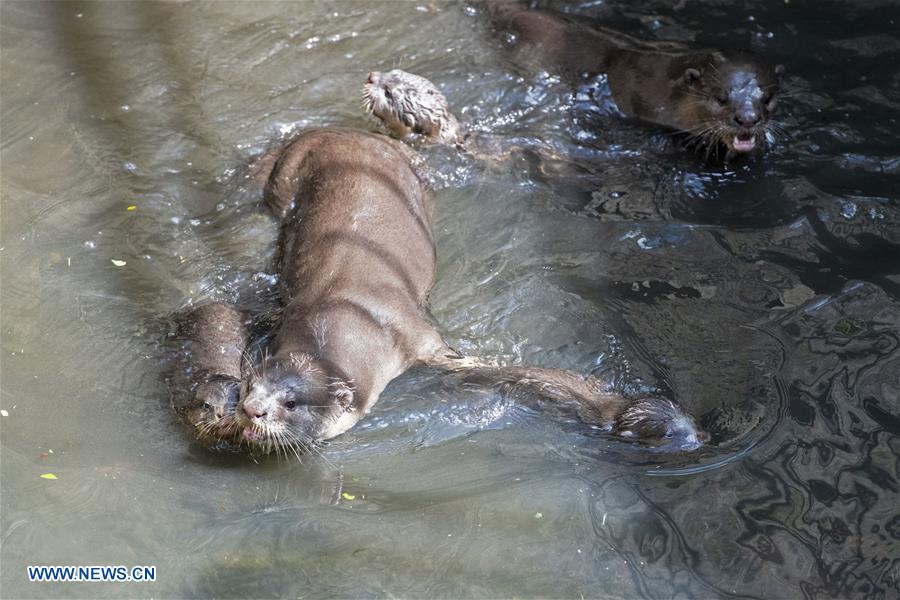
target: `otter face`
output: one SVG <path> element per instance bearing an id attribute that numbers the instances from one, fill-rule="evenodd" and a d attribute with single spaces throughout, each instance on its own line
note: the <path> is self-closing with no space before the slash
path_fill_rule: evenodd
<path id="1" fill-rule="evenodd" d="M 428 80 L 415 74 L 396 69 L 385 73 L 374 71 L 369 73 L 368 78 L 363 90 L 365 109 L 381 120 L 393 135 L 402 138 L 411 132 L 435 139 L 442 138 L 443 141 L 453 141 L 458 134 L 456 120 L 450 112 L 445 96 Z"/>
<path id="2" fill-rule="evenodd" d="M 616 418 L 614 433 L 623 437 L 641 441 L 669 451 L 691 451 L 700 447 L 704 441 L 708 440 L 709 436 L 698 428 L 692 418 L 683 412 L 669 400 L 658 398 L 644 398 L 634 402 Z"/>
<path id="3" fill-rule="evenodd" d="M 778 65 L 773 69 L 749 60 L 727 61 L 724 56 L 714 54 L 707 69 L 688 68 L 683 76 L 690 105 L 689 120 L 696 125 L 688 130 L 698 140 L 710 145 L 721 143 L 734 153 L 741 154 L 753 151 L 765 141 L 770 125 L 770 118 L 776 107 L 777 97 L 785 67 Z"/>
<path id="4" fill-rule="evenodd" d="M 261 372 L 252 374 L 245 378 L 235 416 L 241 441 L 249 444 L 252 448 L 266 452 L 272 451 L 296 454 L 310 448 L 315 442 L 333 437 L 352 427 L 361 416 L 355 409 L 353 389 L 349 383 L 329 376 L 307 355 L 292 355 L 288 360 L 274 359 L 263 365 Z"/>
<path id="5" fill-rule="evenodd" d="M 187 420 L 196 430 L 200 438 L 212 441 L 226 440 L 234 437 L 236 430 L 234 415 L 239 397 L 240 382 L 236 378 L 226 377 L 212 379 L 202 383 L 196 388 L 193 400 L 188 408 L 186 415 Z"/>

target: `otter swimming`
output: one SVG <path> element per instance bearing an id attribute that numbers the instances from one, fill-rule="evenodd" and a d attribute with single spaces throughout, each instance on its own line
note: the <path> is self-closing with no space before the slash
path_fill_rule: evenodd
<path id="1" fill-rule="evenodd" d="M 511 145 L 505 140 L 484 135 L 467 133 L 449 106 L 446 98 L 431 81 L 421 76 L 398 69 L 385 73 L 374 71 L 370 72 L 363 88 L 363 100 L 366 111 L 379 119 L 387 131 L 400 140 L 415 142 L 417 136 L 429 143 L 441 144 L 454 147 L 480 160 L 497 161 L 508 157 L 513 151 L 526 149 L 520 146 Z M 557 158 L 555 151 L 532 143 L 528 148 L 543 157 Z"/>
<path id="2" fill-rule="evenodd" d="M 381 135 L 342 129 L 310 129 L 260 161 L 255 177 L 265 182 L 265 200 L 282 223 L 278 257 L 283 312 L 271 346 L 271 354 L 256 370 L 245 372 L 235 418 L 238 441 L 258 451 L 296 453 L 348 430 L 371 409 L 388 383 L 417 362 L 447 370 L 465 381 L 529 392 L 615 434 L 651 442 L 671 443 L 673 449 L 696 449 L 702 438 L 693 421 L 666 399 L 627 399 L 605 391 L 599 381 L 562 370 L 525 367 L 497 367 L 461 356 L 448 347 L 424 315 L 424 303 L 434 281 L 436 253 L 431 228 L 432 194 L 414 170 L 414 157 L 402 143 Z"/>
<path id="3" fill-rule="evenodd" d="M 239 397 L 239 391 L 242 374 L 242 361 L 249 336 L 245 315 L 234 308 L 218 302 L 211 302 L 199 306 L 186 315 L 179 325 L 178 337 L 183 342 L 182 367 L 189 379 L 190 396 L 186 406 L 180 408 L 189 424 L 193 427 L 200 438 L 210 442 L 231 437 L 235 431 L 234 413 Z"/>
<path id="4" fill-rule="evenodd" d="M 510 0 L 488 1 L 488 10 L 495 29 L 505 34 L 515 62 L 525 68 L 537 67 L 558 70 L 573 78 L 586 78 L 605 73 L 614 100 L 620 111 L 626 115 L 674 129 L 689 135 L 688 146 L 695 145 L 711 148 L 721 144 L 727 148 L 729 156 L 749 153 L 761 147 L 771 129 L 770 117 L 775 109 L 784 71 L 783 65 L 770 66 L 760 57 L 749 52 L 729 52 L 691 48 L 681 44 L 665 42 L 646 42 L 606 28 L 592 28 L 551 12 L 535 11 Z"/>
<path id="5" fill-rule="evenodd" d="M 401 141 L 411 133 L 422 135 L 430 141 L 450 145 L 461 144 L 464 138 L 463 132 L 458 120 L 449 108 L 446 98 L 431 81 L 423 77 L 397 69 L 385 73 L 374 71 L 370 72 L 363 90 L 364 103 L 366 110 L 381 120 L 389 131 Z"/>

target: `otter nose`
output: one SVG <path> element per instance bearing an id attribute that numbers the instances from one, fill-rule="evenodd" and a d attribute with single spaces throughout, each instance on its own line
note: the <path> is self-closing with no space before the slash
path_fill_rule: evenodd
<path id="1" fill-rule="evenodd" d="M 735 121 L 739 126 L 746 127 L 752 127 L 756 125 L 760 121 L 761 117 L 756 113 L 746 113 L 744 114 L 740 114 L 735 116 Z"/>
<path id="2" fill-rule="evenodd" d="M 242 409 L 246 416 L 252 420 L 255 419 L 259 419 L 263 417 L 267 414 L 265 408 L 260 406 L 244 403 Z"/>
<path id="3" fill-rule="evenodd" d="M 367 82 L 369 84 L 374 84 L 376 79 L 376 73 L 374 72 L 370 72 L 368 73 Z"/>

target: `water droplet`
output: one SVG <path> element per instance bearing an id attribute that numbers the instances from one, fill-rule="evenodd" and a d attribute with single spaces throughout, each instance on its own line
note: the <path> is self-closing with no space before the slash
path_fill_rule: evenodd
<path id="1" fill-rule="evenodd" d="M 841 207 L 841 215 L 847 219 L 851 219 L 855 216 L 857 211 L 857 207 L 855 203 L 851 202 L 844 202 Z"/>

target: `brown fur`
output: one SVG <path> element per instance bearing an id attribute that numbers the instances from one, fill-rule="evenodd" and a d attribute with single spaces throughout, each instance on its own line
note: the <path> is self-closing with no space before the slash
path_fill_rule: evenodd
<path id="1" fill-rule="evenodd" d="M 784 70 L 780 65 L 773 68 L 757 56 L 746 52 L 725 53 L 713 50 L 691 48 L 681 44 L 665 42 L 644 42 L 610 29 L 589 27 L 553 13 L 529 10 L 519 3 L 504 0 L 487 3 L 496 30 L 507 33 L 514 61 L 524 68 L 543 68 L 560 71 L 574 78 L 591 77 L 605 73 L 615 102 L 623 114 L 690 134 L 695 143 L 710 146 L 721 143 L 734 153 L 748 152 L 763 144 Z"/>
<path id="2" fill-rule="evenodd" d="M 617 428 L 617 422 L 633 403 L 605 390 L 598 380 L 562 370 L 525 367 L 499 367 L 454 353 L 424 316 L 423 307 L 435 277 L 435 249 L 431 227 L 432 195 L 416 174 L 412 158 L 401 142 L 380 135 L 343 129 L 310 129 L 258 162 L 257 177 L 265 182 L 265 199 L 282 224 L 278 264 L 283 311 L 268 357 L 258 369 L 245 374 L 236 419 L 241 440 L 255 449 L 296 454 L 319 440 L 331 438 L 349 429 L 374 405 L 388 382 L 418 362 L 449 370 L 468 383 L 531 392 L 559 409 L 574 410 L 585 422 L 598 423 L 621 435 L 641 437 L 641 427 Z M 675 449 L 692 449 L 699 443 L 692 421 L 674 408 L 671 431 L 694 444 L 678 445 Z M 652 416 L 650 410 L 634 414 Z"/>
<path id="3" fill-rule="evenodd" d="M 277 160 L 265 159 L 258 164 L 272 164 L 271 173 L 259 172 L 265 183 L 265 200 L 282 223 L 278 266 L 284 310 L 271 355 L 259 376 L 249 379 L 237 413 L 251 443 L 266 446 L 281 434 L 306 443 L 335 436 L 349 428 L 373 406 L 386 384 L 416 361 L 429 357 L 444 348 L 443 340 L 423 316 L 423 306 L 435 276 L 435 253 L 431 230 L 432 196 L 419 179 L 402 144 L 384 136 L 342 129 L 314 129 L 305 131 L 279 151 Z M 283 393 L 288 380 L 299 393 Z M 302 406 L 293 405 L 295 397 L 302 397 Z"/>
<path id="4" fill-rule="evenodd" d="M 233 416 L 237 401 L 242 371 L 242 357 L 248 341 L 248 332 L 243 314 L 232 307 L 218 302 L 199 305 L 189 313 L 180 324 L 179 335 L 184 344 L 184 368 L 188 373 L 192 395 L 185 411 L 185 418 L 202 438 L 213 439 L 227 438 L 233 434 Z"/>

